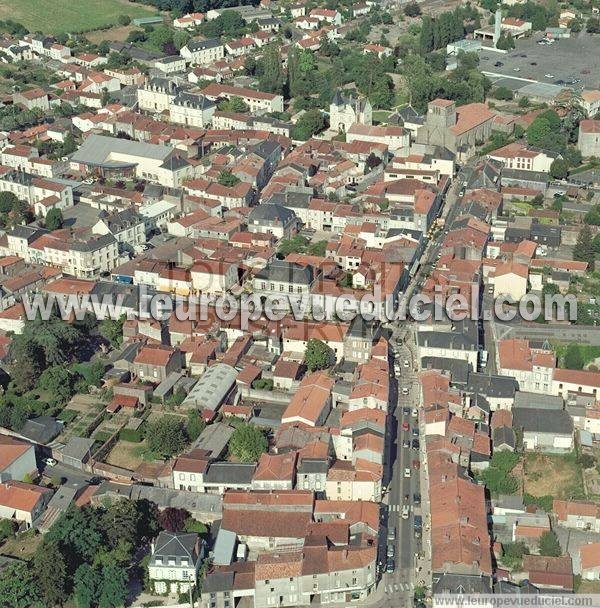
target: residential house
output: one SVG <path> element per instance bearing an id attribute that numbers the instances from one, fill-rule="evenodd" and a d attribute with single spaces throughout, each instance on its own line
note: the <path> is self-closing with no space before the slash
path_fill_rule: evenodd
<path id="1" fill-rule="evenodd" d="M 168 593 L 177 595 L 187 593 L 190 588 L 196 588 L 198 581 L 198 574 L 204 555 L 204 545 L 197 533 L 190 533 L 161 531 L 158 536 L 151 544 L 150 560 L 148 564 L 148 576 L 156 594 Z"/>

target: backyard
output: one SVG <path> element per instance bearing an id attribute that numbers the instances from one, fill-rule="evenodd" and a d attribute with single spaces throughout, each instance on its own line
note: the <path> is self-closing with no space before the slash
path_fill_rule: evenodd
<path id="1" fill-rule="evenodd" d="M 42 31 L 48 34 L 53 34 L 86 31 L 100 28 L 115 24 L 120 15 L 127 15 L 132 18 L 151 17 L 155 12 L 152 8 L 138 4 L 131 3 L 125 0 L 0 0 L 0 20 L 10 19 L 20 23 L 31 31 Z"/>
<path id="2" fill-rule="evenodd" d="M 523 470 L 523 488 L 525 493 L 535 497 L 551 496 L 562 499 L 571 498 L 584 498 L 582 471 L 575 452 L 565 455 L 530 453 L 525 454 Z"/>

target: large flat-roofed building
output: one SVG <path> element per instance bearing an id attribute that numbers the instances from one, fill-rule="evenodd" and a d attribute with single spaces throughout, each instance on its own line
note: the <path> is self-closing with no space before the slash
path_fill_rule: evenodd
<path id="1" fill-rule="evenodd" d="M 172 147 L 97 135 L 90 135 L 73 155 L 70 162 L 71 168 L 75 170 L 91 172 L 103 175 L 133 176 L 155 182 L 167 187 L 179 187 L 183 180 L 192 177 L 194 173 L 194 168 L 180 151 Z"/>

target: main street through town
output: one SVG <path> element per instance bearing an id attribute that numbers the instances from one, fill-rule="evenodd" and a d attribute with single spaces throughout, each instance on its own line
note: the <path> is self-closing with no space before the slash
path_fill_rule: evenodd
<path id="1" fill-rule="evenodd" d="M 382 600 L 377 605 L 385 607 L 412 607 L 415 586 L 431 584 L 428 494 L 425 443 L 423 433 L 424 424 L 417 416 L 420 407 L 421 393 L 418 379 L 419 365 L 416 343 L 416 329 L 411 321 L 400 321 L 390 325 L 394 373 L 396 382 L 392 383 L 387 448 L 385 481 L 387 488 L 382 515 L 382 533 L 380 537 L 380 567 L 383 571 L 380 587 Z M 418 292 L 425 278 L 435 266 L 446 230 L 457 217 L 460 192 L 472 173 L 472 168 L 466 165 L 457 175 L 446 193 L 439 217 L 444 220 L 444 228 L 437 231 L 428 242 L 416 271 L 405 291 L 406 300 Z M 420 530 L 415 523 L 415 516 L 423 522 Z"/>

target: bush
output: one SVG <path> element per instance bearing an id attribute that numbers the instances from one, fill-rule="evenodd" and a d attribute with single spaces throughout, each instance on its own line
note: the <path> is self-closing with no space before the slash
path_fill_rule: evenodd
<path id="1" fill-rule="evenodd" d="M 507 87 L 501 86 L 493 89 L 492 95 L 495 99 L 509 101 L 513 99 L 513 91 Z"/>
<path id="2" fill-rule="evenodd" d="M 273 389 L 273 379 L 257 379 L 252 382 L 252 388 L 259 390 L 263 390 L 272 391 Z"/>
<path id="3" fill-rule="evenodd" d="M 119 435 L 119 439 L 125 441 L 139 443 L 144 440 L 144 434 L 141 428 L 137 429 L 127 429 L 125 428 L 120 431 Z"/>

